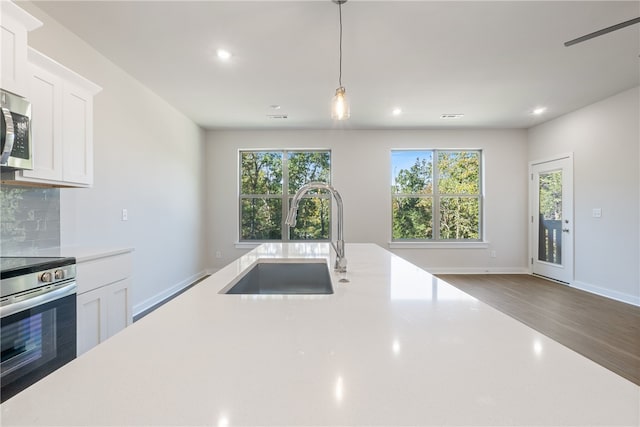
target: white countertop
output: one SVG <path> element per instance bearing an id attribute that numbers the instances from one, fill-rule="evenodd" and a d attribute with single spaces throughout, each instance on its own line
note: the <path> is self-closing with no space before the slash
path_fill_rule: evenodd
<path id="1" fill-rule="evenodd" d="M 27 256 L 50 257 L 72 257 L 76 258 L 76 263 L 86 262 L 105 257 L 128 253 L 134 251 L 134 248 L 120 247 L 98 247 L 76 246 L 64 246 L 62 247 L 58 247 L 39 249 L 31 249 L 10 254 L 13 256 Z"/>
<path id="2" fill-rule="evenodd" d="M 352 244 L 346 246 L 350 284 L 337 283 L 334 295 L 314 296 L 260 296 L 226 295 L 217 293 L 259 257 L 290 258 L 329 257 L 329 244 L 271 244 L 260 246 L 128 328 L 1 405 L 2 425 L 219 425 L 634 425 L 640 425 L 640 391 L 639 387 L 373 244 Z"/>
<path id="3" fill-rule="evenodd" d="M 128 253 L 134 251 L 134 248 L 111 247 L 97 247 L 75 246 L 65 246 L 67 247 L 54 248 L 47 250 L 51 257 L 52 256 L 75 257 L 77 263 L 81 263 L 91 261 L 96 259 Z"/>

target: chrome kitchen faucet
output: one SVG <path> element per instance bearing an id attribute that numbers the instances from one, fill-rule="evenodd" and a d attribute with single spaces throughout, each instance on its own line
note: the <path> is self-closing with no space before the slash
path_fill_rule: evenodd
<path id="1" fill-rule="evenodd" d="M 304 185 L 297 191 L 292 200 L 292 204 L 287 216 L 285 223 L 291 227 L 295 227 L 299 202 L 306 193 L 313 189 L 319 189 L 328 191 L 332 194 L 336 201 L 338 210 L 338 219 L 337 232 L 338 234 L 336 243 L 330 242 L 336 253 L 335 271 L 342 273 L 346 273 L 347 269 L 347 261 L 345 257 L 343 234 L 343 204 L 342 199 L 338 191 L 326 182 L 309 182 Z"/>

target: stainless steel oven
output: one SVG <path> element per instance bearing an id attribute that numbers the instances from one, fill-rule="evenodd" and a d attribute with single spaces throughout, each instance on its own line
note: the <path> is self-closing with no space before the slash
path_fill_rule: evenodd
<path id="1" fill-rule="evenodd" d="M 0 374 L 0 401 L 3 402 L 50 373 L 72 360 L 76 357 L 76 303 L 75 258 L 41 258 L 1 257 L 1 264 L 0 330 L 1 351 Z"/>

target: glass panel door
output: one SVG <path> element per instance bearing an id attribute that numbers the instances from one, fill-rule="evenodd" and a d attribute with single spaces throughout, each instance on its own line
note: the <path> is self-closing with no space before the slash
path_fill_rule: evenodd
<path id="1" fill-rule="evenodd" d="M 573 279 L 573 176 L 572 167 L 573 163 L 571 155 L 563 158 L 531 164 L 531 263 L 532 273 L 565 283 L 571 283 Z"/>

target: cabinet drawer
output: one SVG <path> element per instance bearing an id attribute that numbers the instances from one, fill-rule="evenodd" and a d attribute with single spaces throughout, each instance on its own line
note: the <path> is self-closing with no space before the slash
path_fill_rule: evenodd
<path id="1" fill-rule="evenodd" d="M 129 277 L 132 271 L 132 260 L 130 254 L 122 254 L 79 263 L 77 265 L 77 288 L 78 295 Z"/>

